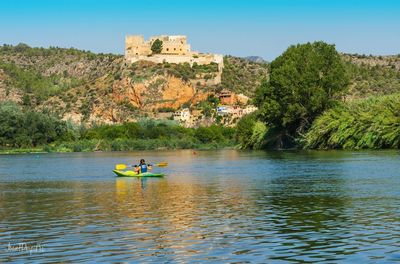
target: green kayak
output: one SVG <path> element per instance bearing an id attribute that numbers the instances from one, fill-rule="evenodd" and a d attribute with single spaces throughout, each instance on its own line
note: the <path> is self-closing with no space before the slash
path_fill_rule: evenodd
<path id="1" fill-rule="evenodd" d="M 137 174 L 139 173 L 130 170 L 126 171 L 118 170 L 113 170 L 114 173 L 119 177 L 162 177 L 165 175 L 161 173 L 153 173 L 149 172 L 143 173 Z"/>

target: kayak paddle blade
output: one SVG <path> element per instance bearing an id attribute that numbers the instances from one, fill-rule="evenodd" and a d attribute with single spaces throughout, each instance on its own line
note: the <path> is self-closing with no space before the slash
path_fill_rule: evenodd
<path id="1" fill-rule="evenodd" d="M 162 162 L 155 165 L 159 167 L 164 167 L 168 166 L 168 163 L 166 162 Z"/>
<path id="2" fill-rule="evenodd" d="M 127 168 L 128 167 L 124 164 L 117 164 L 115 167 L 116 170 L 122 170 Z"/>

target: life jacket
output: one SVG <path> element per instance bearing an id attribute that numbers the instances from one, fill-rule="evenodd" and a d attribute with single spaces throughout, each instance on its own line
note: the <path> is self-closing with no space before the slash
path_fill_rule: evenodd
<path id="1" fill-rule="evenodd" d="M 140 169 L 140 173 L 146 173 L 147 171 L 147 165 L 146 164 L 143 164 L 139 165 Z"/>

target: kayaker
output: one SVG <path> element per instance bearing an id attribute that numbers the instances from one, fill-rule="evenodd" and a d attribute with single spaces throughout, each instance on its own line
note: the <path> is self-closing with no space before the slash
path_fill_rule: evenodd
<path id="1" fill-rule="evenodd" d="M 150 164 L 146 164 L 144 159 L 141 159 L 139 164 L 135 169 L 136 172 L 141 173 L 146 173 L 147 171 L 152 169 Z"/>

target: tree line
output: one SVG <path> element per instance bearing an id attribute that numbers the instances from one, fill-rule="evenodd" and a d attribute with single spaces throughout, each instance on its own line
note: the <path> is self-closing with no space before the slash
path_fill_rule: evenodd
<path id="1" fill-rule="evenodd" d="M 367 148 L 400 148 L 400 117 L 398 116 L 399 94 L 389 95 L 383 98 L 373 97 L 368 99 L 350 100 L 345 100 L 351 81 L 355 74 L 355 66 L 351 66 L 343 60 L 333 45 L 322 42 L 315 42 L 290 46 L 285 52 L 274 60 L 269 66 L 269 78 L 263 81 L 257 89 L 253 101 L 259 109 L 256 113 L 246 116 L 240 120 L 237 126 L 236 139 L 239 143 L 241 148 L 260 149 L 269 148 L 315 148 L 319 149 L 336 148 L 348 148 L 352 149 Z M 394 79 L 398 86 L 400 79 Z M 390 72 L 391 76 L 398 76 Z M 384 89 L 381 94 L 387 93 Z M 365 68 L 360 68 L 365 73 Z"/>
<path id="2" fill-rule="evenodd" d="M 94 125 L 90 127 L 80 126 L 64 121 L 48 112 L 36 112 L 22 107 L 10 102 L 0 102 L 0 147 L 4 149 L 11 148 L 21 148 L 42 147 L 49 151 L 82 151 L 105 150 L 124 150 L 147 149 L 166 148 L 170 149 L 179 148 L 217 148 L 235 145 L 235 129 L 216 125 L 213 125 L 209 127 L 187 128 L 181 126 L 172 121 L 164 121 L 146 120 L 114 125 Z"/>

